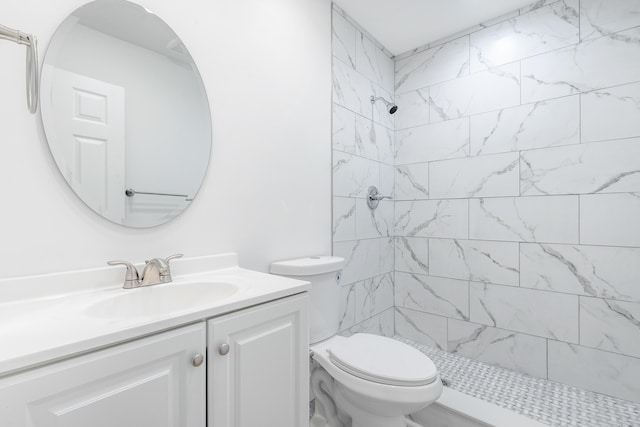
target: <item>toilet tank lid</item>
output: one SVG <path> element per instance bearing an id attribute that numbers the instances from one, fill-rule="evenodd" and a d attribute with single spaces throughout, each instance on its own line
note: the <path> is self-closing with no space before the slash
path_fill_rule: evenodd
<path id="1" fill-rule="evenodd" d="M 309 257 L 277 262 L 271 263 L 271 273 L 280 275 L 295 276 L 308 276 L 327 273 L 340 271 L 344 266 L 344 258 L 331 256 L 314 256 Z"/>

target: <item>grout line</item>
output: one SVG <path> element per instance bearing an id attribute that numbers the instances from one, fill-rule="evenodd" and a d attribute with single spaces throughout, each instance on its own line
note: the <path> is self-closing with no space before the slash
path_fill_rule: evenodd
<path id="1" fill-rule="evenodd" d="M 548 379 L 549 377 L 549 339 L 546 339 L 545 342 L 546 363 L 546 377 L 544 378 Z"/>
<path id="2" fill-rule="evenodd" d="M 537 335 L 530 333 L 482 323 L 451 317 L 441 314 L 434 313 L 413 308 L 399 306 L 396 308 L 406 312 L 411 312 L 425 314 L 435 317 L 445 319 L 448 325 L 449 319 L 480 326 L 485 326 L 500 331 L 515 333 L 519 335 L 546 340 L 547 354 L 547 366 L 548 368 L 549 342 L 557 342 L 590 350 L 609 354 L 621 357 L 640 361 L 640 357 L 635 356 L 622 353 L 618 353 L 604 349 L 583 345 L 573 342 L 550 338 L 546 336 Z"/>
<path id="3" fill-rule="evenodd" d="M 417 272 L 413 272 L 399 270 L 395 273 L 418 276 L 425 278 L 445 279 L 453 281 L 475 283 L 488 286 L 501 287 L 511 289 L 518 289 L 522 291 L 529 291 L 540 292 L 550 294 L 557 294 L 577 297 L 578 298 L 586 298 L 609 301 L 616 301 L 627 302 L 640 305 L 640 302 L 632 299 L 631 300 L 619 299 L 608 297 L 586 295 L 554 290 L 525 287 L 520 287 L 517 285 L 504 284 L 485 281 L 483 282 L 467 278 L 453 277 L 430 274 L 426 274 Z M 352 283 L 361 282 L 368 279 L 362 279 Z M 390 273 L 385 273 L 379 276 L 373 276 L 376 278 Z"/>
<path id="4" fill-rule="evenodd" d="M 582 42 L 582 25 L 581 27 L 582 21 L 582 7 L 581 0 L 578 0 L 578 39 L 579 43 Z"/>
<path id="5" fill-rule="evenodd" d="M 582 297 L 580 296 L 578 297 L 577 306 L 577 317 L 578 337 L 578 345 L 582 345 L 581 340 L 581 306 L 580 302 Z"/>
<path id="6" fill-rule="evenodd" d="M 451 82 L 473 75 L 508 66 L 519 62 L 520 63 L 533 58 L 566 49 L 578 46 L 584 42 L 578 42 L 580 43 L 568 44 L 568 45 L 551 50 L 527 57 L 523 57 L 503 64 L 497 65 L 476 71 L 472 73 L 470 71 L 467 75 L 454 77 L 445 80 L 432 82 L 429 85 L 404 91 L 396 92 L 395 95 L 402 95 L 409 92 L 422 89 L 431 86 L 436 86 Z M 631 30 L 636 28 L 640 28 L 640 26 L 627 28 L 627 29 L 604 35 L 584 41 L 590 43 L 600 38 L 611 37 L 619 33 Z M 637 82 L 637 80 L 631 82 L 587 90 L 580 93 L 587 93 L 632 83 Z M 544 101 L 574 95 L 576 93 L 572 94 L 542 99 L 534 102 Z M 528 101 L 525 105 L 530 103 Z M 463 38 L 464 36 L 459 37 Z"/>
<path id="7" fill-rule="evenodd" d="M 399 237 L 421 239 L 419 238 L 425 239 L 450 240 L 464 240 L 473 242 L 500 243 L 509 243 L 514 244 L 519 243 L 527 245 L 552 245 L 572 247 L 592 247 L 617 249 L 640 250 L 640 246 L 609 245 L 599 244 L 589 244 L 545 241 L 531 241 L 509 240 L 471 238 L 467 239 L 463 237 L 450 237 L 428 236 L 416 236 L 398 235 L 393 237 Z M 345 240 L 335 243 L 344 243 L 362 241 L 377 240 L 382 238 L 369 238 Z"/>
<path id="8" fill-rule="evenodd" d="M 468 302 L 468 321 L 471 321 L 472 318 L 471 314 L 471 282 L 469 281 L 467 281 L 467 287 L 468 299 L 467 304 Z"/>
<path id="9" fill-rule="evenodd" d="M 605 197 L 615 195 L 630 195 L 628 194 L 640 195 L 640 191 L 617 191 L 619 192 L 596 193 L 573 193 L 551 194 L 539 194 L 511 195 L 479 196 L 453 197 L 441 197 L 429 199 L 400 199 L 395 201 L 410 202 L 442 201 L 483 200 L 514 199 L 555 198 L 574 198 L 582 196 L 600 196 Z M 348 195 L 343 197 L 348 197 L 363 198 Z M 404 167 L 409 165 L 400 165 Z"/>
<path id="10" fill-rule="evenodd" d="M 448 352 L 449 350 L 449 335 L 450 337 L 449 328 L 451 318 L 447 317 L 446 319 L 445 336 L 446 349 L 443 349 Z"/>
<path id="11" fill-rule="evenodd" d="M 467 201 L 467 213 L 468 217 L 467 226 L 467 239 L 470 240 L 471 236 L 471 203 L 470 199 L 466 199 Z"/>
<path id="12" fill-rule="evenodd" d="M 522 60 L 518 61 L 519 65 L 519 78 L 520 76 L 519 83 L 519 90 L 520 100 L 519 105 L 521 106 L 523 105 L 522 98 L 522 85 L 523 80 L 522 69 Z"/>
<path id="13" fill-rule="evenodd" d="M 521 260 L 522 246 L 522 242 L 518 242 L 518 286 L 522 288 L 522 267 Z"/>
<path id="14" fill-rule="evenodd" d="M 578 244 L 581 244 L 582 238 L 581 234 L 582 230 L 581 221 L 581 211 L 582 197 L 578 196 L 577 216 L 578 240 Z"/>

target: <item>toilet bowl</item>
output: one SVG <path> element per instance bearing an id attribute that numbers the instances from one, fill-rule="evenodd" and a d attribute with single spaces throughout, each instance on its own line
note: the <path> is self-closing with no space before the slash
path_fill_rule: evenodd
<path id="1" fill-rule="evenodd" d="M 435 401 L 442 392 L 442 384 L 435 366 L 427 356 L 401 342 L 385 337 L 368 334 L 356 334 L 348 338 L 336 336 L 311 346 L 313 360 L 333 378 L 334 402 L 337 408 L 351 419 L 353 427 L 406 427 L 405 416 L 420 410 Z"/>
<path id="2" fill-rule="evenodd" d="M 310 303 L 311 307 L 310 336 L 312 359 L 319 366 L 312 374 L 311 384 L 313 393 L 321 403 L 317 407 L 316 421 L 312 420 L 313 426 L 342 427 L 406 427 L 406 416 L 423 408 L 434 402 L 442 394 L 442 384 L 435 365 L 426 355 L 399 341 L 376 335 L 360 333 L 347 337 L 338 336 L 339 322 L 339 287 L 340 273 L 345 261 L 338 257 L 312 257 L 274 263 L 271 267 L 272 273 L 311 282 Z"/>

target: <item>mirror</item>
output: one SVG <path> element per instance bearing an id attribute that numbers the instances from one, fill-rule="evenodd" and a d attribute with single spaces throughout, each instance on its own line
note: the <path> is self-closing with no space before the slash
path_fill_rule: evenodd
<path id="1" fill-rule="evenodd" d="M 130 227 L 151 227 L 169 221 L 188 207 L 202 184 L 209 162 L 211 147 L 211 123 L 209 106 L 203 82 L 195 64 L 187 49 L 175 32 L 161 19 L 143 7 L 124 0 L 97 0 L 77 9 L 57 29 L 44 58 L 41 81 L 41 109 L 44 128 L 51 152 L 60 171 L 72 189 L 90 208 L 110 221 Z"/>

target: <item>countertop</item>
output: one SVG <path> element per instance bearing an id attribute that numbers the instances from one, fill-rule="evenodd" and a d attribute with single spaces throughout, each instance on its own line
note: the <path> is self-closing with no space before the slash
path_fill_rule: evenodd
<path id="1" fill-rule="evenodd" d="M 146 288 L 122 289 L 124 269 L 114 267 L 65 273 L 0 280 L 0 377 L 30 368 L 155 333 L 306 291 L 310 288 L 310 283 L 239 268 L 237 254 L 220 255 L 176 260 L 172 266 L 174 278 L 172 283 L 156 285 L 177 287 L 191 282 L 208 283 L 232 283 L 238 287 L 238 291 L 231 295 L 209 301 L 199 301 L 193 306 L 182 310 L 147 316 L 115 317 L 93 315 L 91 307 L 98 302 L 126 293 L 136 293 Z"/>

